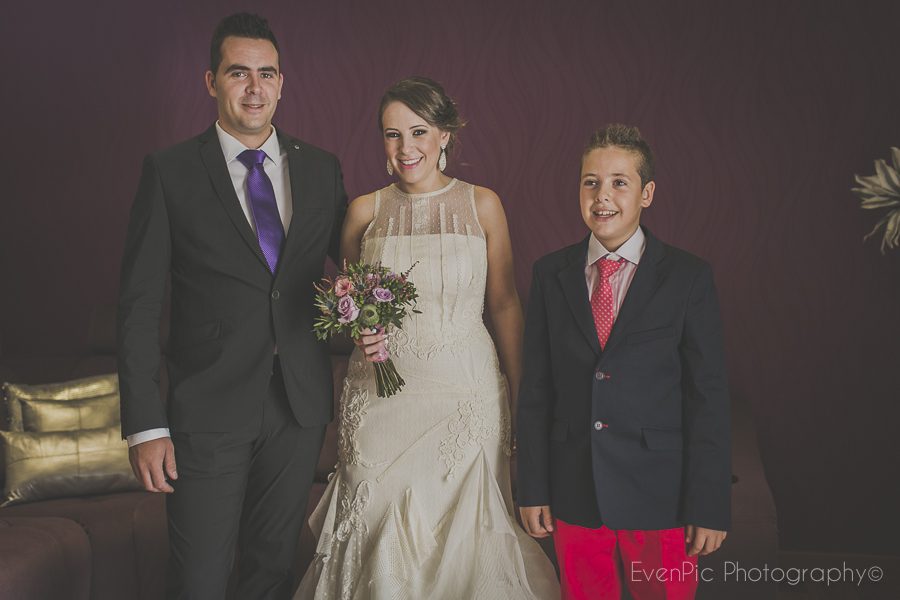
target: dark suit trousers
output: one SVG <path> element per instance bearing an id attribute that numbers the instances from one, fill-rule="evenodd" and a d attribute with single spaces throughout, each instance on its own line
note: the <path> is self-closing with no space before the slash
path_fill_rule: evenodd
<path id="1" fill-rule="evenodd" d="M 292 567 L 315 467 L 324 437 L 325 426 L 300 427 L 289 407 L 280 368 L 276 359 L 267 395 L 260 399 L 258 418 L 239 431 L 223 433 L 172 433 L 179 479 L 171 483 L 176 490 L 167 497 L 170 556 L 167 578 L 167 598 L 223 600 L 237 547 L 238 561 L 238 580 L 237 597 L 243 599 L 287 599 L 291 597 L 293 578 Z"/>

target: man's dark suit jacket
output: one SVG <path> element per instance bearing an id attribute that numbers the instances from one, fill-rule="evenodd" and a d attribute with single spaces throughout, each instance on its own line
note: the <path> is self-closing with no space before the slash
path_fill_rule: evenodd
<path id="1" fill-rule="evenodd" d="M 276 346 L 289 402 L 297 421 L 304 426 L 325 424 L 332 419 L 332 368 L 326 347 L 313 337 L 313 283 L 321 278 L 327 252 L 335 258 L 347 202 L 338 161 L 333 155 L 279 132 L 279 141 L 287 156 L 294 213 L 274 277 L 269 271 L 255 235 L 238 202 L 214 125 L 198 137 L 146 157 L 129 224 L 122 269 L 118 319 L 119 369 L 123 435 L 164 427 L 187 432 L 221 432 L 238 430 L 252 419 L 269 385 Z M 159 391 L 159 322 L 168 276 L 171 288 L 171 330 L 167 352 L 169 380 L 168 408 L 161 403 Z"/>
<path id="2" fill-rule="evenodd" d="M 526 321 L 523 374 L 518 403 L 518 499 L 520 506 L 550 505 L 554 516 L 568 523 L 593 528 L 657 530 L 690 524 L 724 531 L 729 528 L 731 478 L 729 401 L 719 309 L 710 266 L 695 256 L 660 242 L 646 230 L 646 246 L 605 348 L 601 352 L 592 316 L 584 273 L 589 239 L 541 258 L 535 265 Z"/>

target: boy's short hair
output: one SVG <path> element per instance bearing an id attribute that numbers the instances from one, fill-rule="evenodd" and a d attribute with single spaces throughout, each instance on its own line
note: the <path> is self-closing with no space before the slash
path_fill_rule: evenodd
<path id="1" fill-rule="evenodd" d="M 238 13 L 223 18 L 214 31 L 211 42 L 210 51 L 210 71 L 215 75 L 220 65 L 222 58 L 221 46 L 225 39 L 230 36 L 253 39 L 262 39 L 270 41 L 275 48 L 276 52 L 279 52 L 279 47 L 274 34 L 271 30 L 266 19 L 258 15 L 247 13 Z"/>
<path id="2" fill-rule="evenodd" d="M 592 151 L 599 148 L 615 147 L 630 151 L 639 155 L 640 159 L 637 170 L 640 177 L 642 186 L 654 180 L 654 161 L 652 152 L 649 145 L 642 137 L 639 128 L 622 124 L 610 124 L 594 132 L 583 152 L 583 157 Z"/>

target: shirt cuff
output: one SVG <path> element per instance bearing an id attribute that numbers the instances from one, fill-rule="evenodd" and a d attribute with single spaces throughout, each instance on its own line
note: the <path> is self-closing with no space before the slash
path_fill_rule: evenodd
<path id="1" fill-rule="evenodd" d="M 166 437 L 170 437 L 170 432 L 168 428 L 158 428 L 144 431 L 125 437 L 129 448 L 142 443 Z"/>

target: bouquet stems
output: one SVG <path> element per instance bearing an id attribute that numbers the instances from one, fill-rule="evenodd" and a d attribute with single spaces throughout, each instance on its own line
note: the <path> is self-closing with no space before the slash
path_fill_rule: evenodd
<path id="1" fill-rule="evenodd" d="M 384 361 L 373 363 L 375 370 L 377 396 L 382 398 L 391 396 L 400 391 L 405 384 L 405 382 L 396 369 L 391 359 L 389 358 Z"/>

